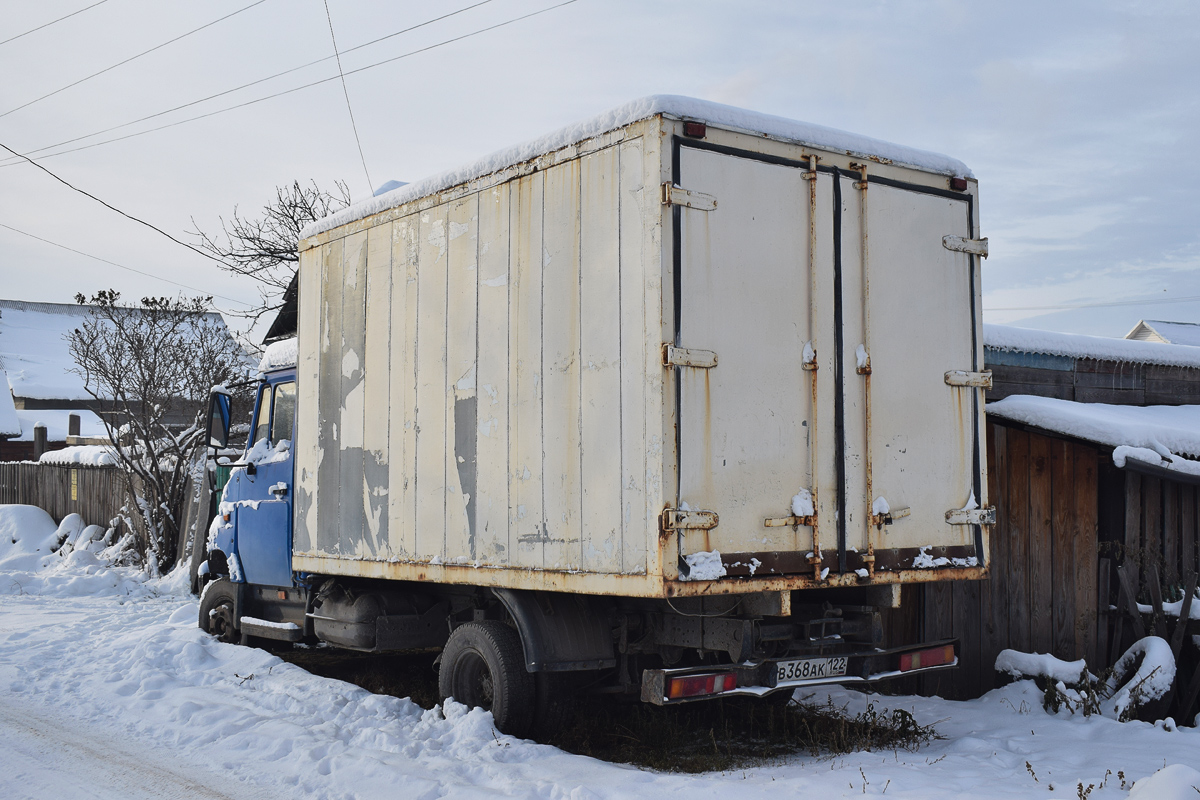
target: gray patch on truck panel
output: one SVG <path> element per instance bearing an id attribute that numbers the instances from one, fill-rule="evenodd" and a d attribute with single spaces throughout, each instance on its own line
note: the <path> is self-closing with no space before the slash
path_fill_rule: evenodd
<path id="1" fill-rule="evenodd" d="M 477 425 L 477 397 L 456 399 L 454 413 L 455 437 L 454 450 L 460 485 L 463 495 L 467 498 L 466 511 L 469 528 L 469 548 L 471 557 L 476 558 L 476 543 L 475 518 L 477 471 L 476 441 Z"/>
<path id="2" fill-rule="evenodd" d="M 362 486 L 364 470 L 364 452 L 362 447 L 346 447 L 341 452 L 341 479 L 336 490 L 339 497 L 340 525 L 340 552 L 345 555 L 361 555 L 360 543 L 365 542 L 366 548 L 373 555 L 373 544 L 365 532 L 364 505 Z"/>
<path id="3" fill-rule="evenodd" d="M 378 534 L 374 539 L 367 537 L 368 547 L 375 555 L 389 546 L 388 515 L 389 466 L 386 461 L 381 463 L 378 452 L 370 449 L 364 451 L 364 492 L 368 520 L 378 519 Z M 364 533 L 370 530 L 368 526 Z"/>
<path id="4" fill-rule="evenodd" d="M 293 551 L 309 552 L 313 549 L 313 542 L 309 541 L 308 535 L 307 518 L 311 512 L 312 496 L 308 490 L 298 485 L 299 481 L 294 481 L 295 491 L 293 538 Z"/>

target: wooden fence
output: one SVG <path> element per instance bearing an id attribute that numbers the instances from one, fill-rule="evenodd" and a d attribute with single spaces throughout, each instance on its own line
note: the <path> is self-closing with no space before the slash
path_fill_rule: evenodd
<path id="1" fill-rule="evenodd" d="M 127 524 L 143 539 L 145 534 L 144 524 L 139 514 L 124 511 L 128 497 L 122 473 L 117 467 L 26 462 L 0 462 L 0 504 L 24 504 L 37 506 L 45 510 L 57 523 L 70 513 L 78 513 L 86 523 L 119 528 Z M 197 489 L 190 475 L 185 488 L 179 535 L 175 551 L 177 558 L 190 562 L 193 584 L 196 571 L 206 552 L 205 546 L 208 525 L 214 511 L 210 481 L 203 479 Z"/>
<path id="2" fill-rule="evenodd" d="M 0 462 L 0 503 L 34 505 L 44 509 L 57 523 L 70 513 L 78 513 L 87 524 L 112 525 L 111 521 L 120 516 L 127 501 L 126 489 L 122 473 L 114 467 L 105 467 L 22 462 Z"/>

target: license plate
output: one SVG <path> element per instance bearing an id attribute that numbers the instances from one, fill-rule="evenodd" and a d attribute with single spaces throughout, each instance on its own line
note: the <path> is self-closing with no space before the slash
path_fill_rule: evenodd
<path id="1" fill-rule="evenodd" d="M 781 682 L 794 680 L 817 679 L 844 676 L 847 670 L 847 656 L 836 657 L 801 659 L 777 662 L 776 667 L 777 681 Z"/>

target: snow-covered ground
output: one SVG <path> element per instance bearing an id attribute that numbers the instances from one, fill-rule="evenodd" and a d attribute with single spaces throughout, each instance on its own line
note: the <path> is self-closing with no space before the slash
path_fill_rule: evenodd
<path id="1" fill-rule="evenodd" d="M 598 761 L 495 733 L 488 714 L 456 705 L 425 711 L 409 700 L 377 695 L 343 682 L 317 677 L 264 651 L 219 643 L 196 628 L 197 605 L 177 575 L 148 581 L 133 567 L 109 566 L 119 549 L 69 526 L 84 546 L 63 557 L 50 547 L 62 534 L 44 514 L 21 506 L 0 510 L 0 798 L 274 797 L 387 798 L 493 797 L 583 798 L 711 798 L 858 797 L 865 794 L 905 798 L 1074 797 L 1094 784 L 1089 798 L 1198 798 L 1200 778 L 1200 730 L 1044 712 L 1033 682 L 1020 681 L 969 703 L 917 697 L 871 698 L 878 708 L 904 707 L 945 737 L 915 752 L 874 752 L 827 758 L 796 756 L 769 765 L 703 775 L 662 774 Z M 833 701 L 861 711 L 868 699 L 863 694 L 837 689 Z"/>

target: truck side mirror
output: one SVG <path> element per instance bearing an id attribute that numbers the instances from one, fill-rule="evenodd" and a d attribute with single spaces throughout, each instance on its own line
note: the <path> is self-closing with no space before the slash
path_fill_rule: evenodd
<path id="1" fill-rule="evenodd" d="M 207 433 L 207 443 L 209 447 L 219 449 L 227 448 L 231 423 L 231 398 L 229 394 L 216 389 L 210 394 L 209 415 Z"/>

